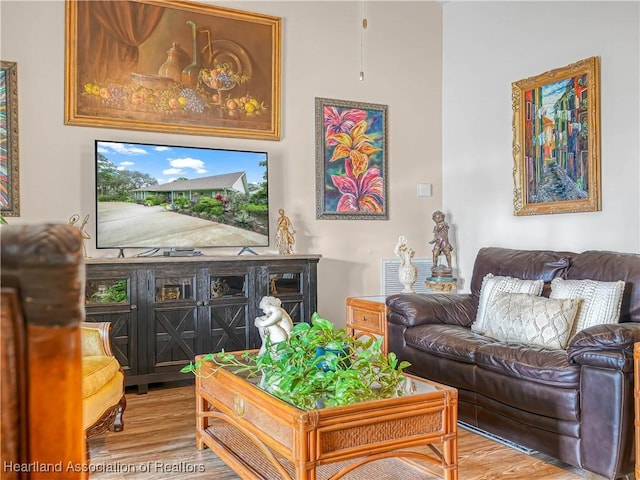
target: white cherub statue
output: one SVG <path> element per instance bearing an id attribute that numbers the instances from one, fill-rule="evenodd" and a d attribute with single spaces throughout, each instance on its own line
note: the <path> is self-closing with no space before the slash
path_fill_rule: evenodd
<path id="1" fill-rule="evenodd" d="M 259 306 L 266 315 L 255 318 L 255 324 L 261 336 L 262 345 L 259 351 L 259 355 L 265 354 L 266 348 L 266 338 L 269 337 L 271 345 L 287 340 L 293 328 L 293 323 L 289 315 L 284 308 L 281 307 L 281 299 L 271 296 L 264 296 L 261 300 Z"/>

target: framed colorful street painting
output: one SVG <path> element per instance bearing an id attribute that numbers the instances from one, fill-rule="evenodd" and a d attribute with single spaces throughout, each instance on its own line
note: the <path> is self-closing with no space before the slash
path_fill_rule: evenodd
<path id="1" fill-rule="evenodd" d="M 188 134 L 274 140 L 280 139 L 281 51 L 281 18 L 181 0 L 66 0 L 65 124 Z"/>
<path id="2" fill-rule="evenodd" d="M 374 220 L 387 220 L 389 215 L 388 169 L 387 148 L 387 105 L 320 98 L 315 98 L 316 145 L 316 218 L 321 219 Z"/>
<path id="3" fill-rule="evenodd" d="M 514 215 L 528 215 L 599 211 L 601 207 L 600 182 L 600 131 L 599 118 L 600 86 L 598 57 L 591 57 L 539 75 L 512 83 L 514 184 Z"/>
<path id="4" fill-rule="evenodd" d="M 17 64 L 13 62 L 1 61 L 0 72 L 0 216 L 20 216 L 19 177 L 18 103 L 17 82 Z"/>

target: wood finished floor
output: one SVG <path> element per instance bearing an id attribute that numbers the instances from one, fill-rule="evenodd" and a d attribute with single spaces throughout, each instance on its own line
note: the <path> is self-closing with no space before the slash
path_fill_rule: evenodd
<path id="1" fill-rule="evenodd" d="M 134 480 L 191 479 L 233 480 L 240 478 L 209 450 L 197 450 L 195 446 L 195 398 L 193 384 L 173 386 L 151 387 L 147 395 L 138 395 L 134 392 L 127 393 L 127 406 L 124 417 L 125 430 L 117 433 L 111 432 L 89 440 L 92 470 L 90 480 Z M 459 480 L 466 480 L 578 480 L 584 478 L 580 470 L 556 462 L 540 455 L 530 456 L 466 430 L 459 428 Z"/>

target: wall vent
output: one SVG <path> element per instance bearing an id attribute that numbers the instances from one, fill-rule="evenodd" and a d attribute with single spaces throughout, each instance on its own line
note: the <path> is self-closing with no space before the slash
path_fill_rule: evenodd
<path id="1" fill-rule="evenodd" d="M 383 295 L 389 295 L 401 293 L 404 287 L 398 280 L 398 272 L 400 261 L 398 258 L 389 258 L 381 260 L 381 276 L 382 282 L 381 289 Z M 430 293 L 431 291 L 425 285 L 426 278 L 431 276 L 431 268 L 433 263 L 431 259 L 425 258 L 413 258 L 412 263 L 417 269 L 417 279 L 413 286 L 415 293 Z"/>

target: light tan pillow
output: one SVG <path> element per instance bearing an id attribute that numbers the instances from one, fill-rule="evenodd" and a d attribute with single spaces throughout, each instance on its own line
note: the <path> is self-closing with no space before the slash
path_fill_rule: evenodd
<path id="1" fill-rule="evenodd" d="M 497 292 L 523 293 L 540 296 L 544 285 L 544 280 L 525 280 L 507 276 L 498 276 L 488 273 L 483 279 L 480 292 L 479 302 L 476 319 L 471 326 L 471 330 L 477 333 L 484 334 L 486 328 L 485 321 L 487 306 L 494 302 L 494 297 Z"/>
<path id="2" fill-rule="evenodd" d="M 492 303 L 487 308 L 486 330 L 485 335 L 501 341 L 538 346 L 548 349 L 562 349 L 566 348 L 579 305 L 581 301 L 577 299 L 554 299 L 526 294 L 497 292 Z"/>
<path id="3" fill-rule="evenodd" d="M 625 284 L 625 281 L 603 282 L 586 279 L 582 280 L 567 280 L 560 278 L 552 279 L 550 298 L 561 298 L 582 299 L 574 325 L 571 336 L 583 329 L 596 325 L 618 323 Z"/>

